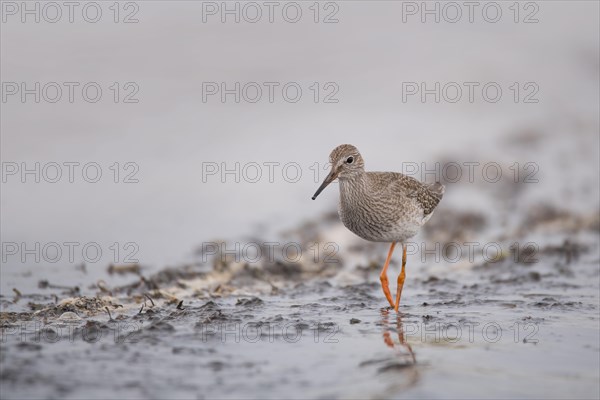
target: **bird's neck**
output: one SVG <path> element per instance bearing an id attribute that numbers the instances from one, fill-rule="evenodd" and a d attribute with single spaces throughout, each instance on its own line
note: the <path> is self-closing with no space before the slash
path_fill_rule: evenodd
<path id="1" fill-rule="evenodd" d="M 366 188 L 365 182 L 366 176 L 365 172 L 358 172 L 349 176 L 341 177 L 339 178 L 340 196 L 341 201 L 346 203 L 351 202 L 361 196 L 357 196 L 364 192 Z"/>

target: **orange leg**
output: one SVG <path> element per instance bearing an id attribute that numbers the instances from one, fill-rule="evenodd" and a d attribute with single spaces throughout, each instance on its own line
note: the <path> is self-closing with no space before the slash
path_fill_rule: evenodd
<path id="1" fill-rule="evenodd" d="M 394 304 L 389 288 L 389 283 L 387 275 L 387 270 L 396 244 L 397 243 L 393 242 L 390 247 L 386 261 L 380 275 L 380 279 L 383 291 L 391 307 L 394 308 Z"/>
<path id="2" fill-rule="evenodd" d="M 395 307 L 394 307 L 396 312 L 398 311 L 401 295 L 405 279 L 406 254 L 407 248 L 405 244 L 402 245 L 403 249 L 402 264 L 401 272 L 398 277 L 397 282 L 397 291 Z"/>

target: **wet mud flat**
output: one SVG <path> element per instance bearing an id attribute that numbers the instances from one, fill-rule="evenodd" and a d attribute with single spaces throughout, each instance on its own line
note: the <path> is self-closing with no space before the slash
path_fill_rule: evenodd
<path id="1" fill-rule="evenodd" d="M 400 315 L 387 308 L 378 280 L 384 247 L 359 241 L 346 245 L 333 263 L 307 259 L 294 263 L 270 259 L 254 265 L 212 253 L 209 262 L 164 269 L 154 274 L 144 274 L 143 268 L 127 268 L 121 272 L 131 278 L 128 284 L 111 287 L 103 280 L 68 289 L 42 278 L 35 293 L 2 293 L 0 372 L 2 398 L 357 398 L 540 398 L 597 398 L 599 394 L 600 349 L 599 336 L 599 236 L 597 214 L 570 215 L 550 208 L 538 208 L 508 237 L 495 237 L 502 251 L 491 258 L 447 262 L 449 254 L 437 261 L 414 255 L 410 258 Z M 473 213 L 441 209 L 438 224 L 462 225 L 460 230 L 430 228 L 425 234 L 425 240 L 453 240 L 493 234 L 486 231 L 486 221 Z M 302 246 L 334 239 L 341 230 L 334 217 L 324 217 L 288 234 Z M 516 248 L 510 244 L 518 237 L 535 238 L 535 246 Z M 397 259 L 390 269 L 390 281 L 394 283 L 399 267 Z M 434 237 L 443 231 L 447 238 Z"/>

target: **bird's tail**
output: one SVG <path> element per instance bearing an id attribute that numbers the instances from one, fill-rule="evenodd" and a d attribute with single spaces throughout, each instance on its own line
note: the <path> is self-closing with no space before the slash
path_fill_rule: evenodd
<path id="1" fill-rule="evenodd" d="M 436 194 L 441 198 L 445 192 L 445 186 L 439 182 L 432 183 L 434 184 L 429 185 L 428 189 L 432 192 Z"/>

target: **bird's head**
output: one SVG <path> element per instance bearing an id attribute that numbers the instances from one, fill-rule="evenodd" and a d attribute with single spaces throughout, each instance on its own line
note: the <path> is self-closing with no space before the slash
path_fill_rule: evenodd
<path id="1" fill-rule="evenodd" d="M 342 144 L 334 149 L 330 154 L 331 171 L 327 176 L 312 198 L 314 200 L 325 188 L 327 186 L 337 178 L 344 179 L 350 179 L 364 172 L 364 161 L 358 150 L 355 146 L 348 144 Z"/>

